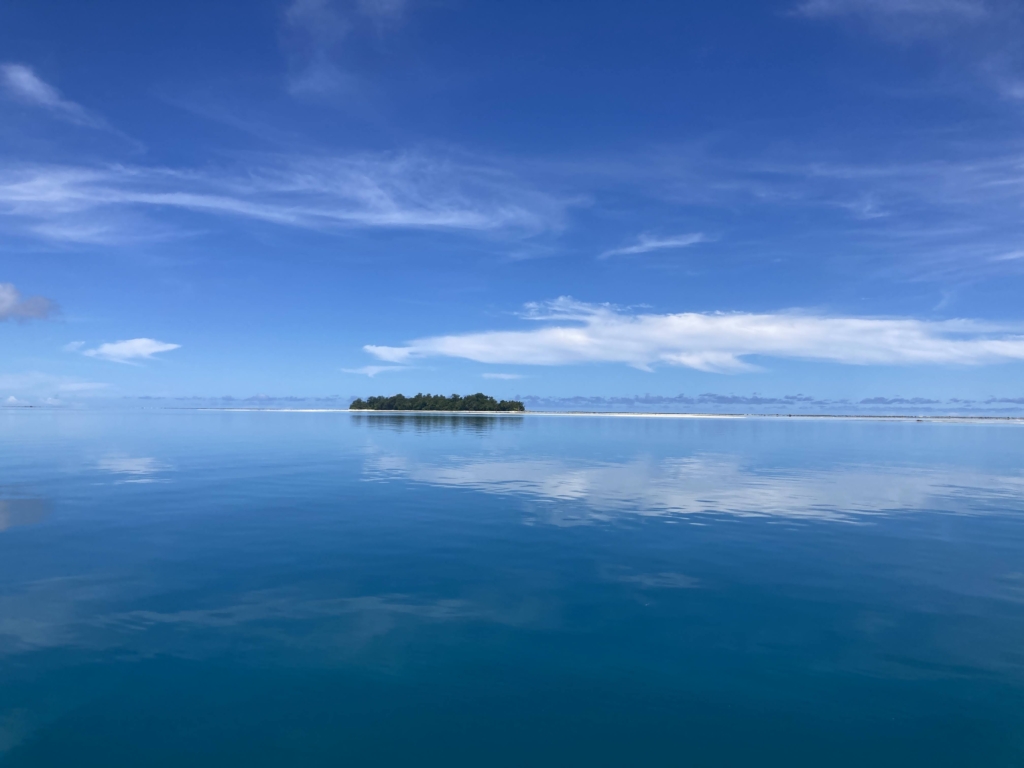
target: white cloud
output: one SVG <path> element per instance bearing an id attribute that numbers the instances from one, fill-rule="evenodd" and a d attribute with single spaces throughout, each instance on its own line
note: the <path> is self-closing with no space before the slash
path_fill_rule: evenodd
<path id="1" fill-rule="evenodd" d="M 41 296 L 23 298 L 15 286 L 10 283 L 0 283 L 0 322 L 10 319 L 25 321 L 32 319 L 44 319 L 51 316 L 57 312 L 57 305 L 52 301 Z"/>
<path id="2" fill-rule="evenodd" d="M 603 259 L 618 255 L 630 255 L 641 254 L 659 250 L 683 248 L 707 241 L 706 237 L 701 232 L 661 238 L 644 234 L 639 237 L 636 244 L 605 251 L 598 256 Z"/>
<path id="3" fill-rule="evenodd" d="M 515 380 L 524 378 L 521 374 L 507 373 L 485 373 L 481 375 L 486 379 L 503 380 Z"/>
<path id="4" fill-rule="evenodd" d="M 360 368 L 352 369 L 341 369 L 346 373 L 364 375 L 372 378 L 378 374 L 384 372 L 404 369 L 407 366 L 382 366 L 368 365 Z"/>
<path id="5" fill-rule="evenodd" d="M 657 365 L 682 366 L 709 372 L 738 372 L 754 368 L 745 358 L 754 355 L 868 365 L 956 364 L 973 365 L 1024 359 L 1024 331 L 966 320 L 926 321 L 904 318 L 834 317 L 794 313 L 717 313 L 627 314 L 605 305 L 582 304 L 565 297 L 547 304 L 528 306 L 529 317 L 546 325 L 527 331 L 492 331 L 418 339 L 402 347 L 368 345 L 363 349 L 385 361 L 402 364 L 417 358 L 437 356 L 462 358 L 484 363 L 511 365 L 563 365 L 585 363 L 623 363 L 646 371 Z"/>
<path id="6" fill-rule="evenodd" d="M 138 338 L 103 344 L 96 348 L 85 350 L 81 354 L 116 362 L 126 363 L 136 360 L 151 359 L 155 354 L 179 349 L 181 345 L 162 342 L 147 338 Z"/>
<path id="7" fill-rule="evenodd" d="M 77 125 L 95 128 L 107 128 L 103 119 L 93 114 L 77 103 L 64 99 L 58 90 L 38 77 L 30 67 L 16 63 L 0 64 L 0 82 L 8 93 L 19 100 L 50 111 L 55 116 Z"/>
<path id="8" fill-rule="evenodd" d="M 247 218 L 284 226 L 317 229 L 356 227 L 403 229 L 440 229 L 484 232 L 497 230 L 540 231 L 558 226 L 566 203 L 529 188 L 505 170 L 487 164 L 412 153 L 318 157 L 265 157 L 245 167 L 232 169 L 176 170 L 148 167 L 27 166 L 0 170 L 0 215 L 39 237 L 76 242 L 115 242 L 131 237 L 147 223 L 138 219 L 138 212 L 176 208 L 211 215 Z M 160 237 L 167 237 L 166 228 L 149 226 Z"/>

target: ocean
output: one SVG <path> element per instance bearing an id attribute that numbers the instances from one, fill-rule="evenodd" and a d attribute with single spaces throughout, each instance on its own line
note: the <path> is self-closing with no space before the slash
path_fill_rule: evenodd
<path id="1" fill-rule="evenodd" d="M 113 412 L 0 410 L 0 766 L 567 766 L 1019 766 L 1024 764 L 1024 424 L 826 419 L 252 412 L 168 410 Z"/>

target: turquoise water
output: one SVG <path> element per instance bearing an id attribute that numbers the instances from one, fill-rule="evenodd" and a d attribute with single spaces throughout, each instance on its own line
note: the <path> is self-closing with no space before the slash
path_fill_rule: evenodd
<path id="1" fill-rule="evenodd" d="M 713 766 L 1018 766 L 1024 762 L 1024 426 L 856 421 L 204 412 L 80 413 L 0 411 L 0 766 L 672 765 Z"/>

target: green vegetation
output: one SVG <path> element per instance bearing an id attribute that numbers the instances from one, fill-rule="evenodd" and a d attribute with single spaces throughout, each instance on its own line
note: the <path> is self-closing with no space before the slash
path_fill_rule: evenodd
<path id="1" fill-rule="evenodd" d="M 451 397 L 418 393 L 415 397 L 408 398 L 401 394 L 389 397 L 379 396 L 370 397 L 365 400 L 357 399 L 348 406 L 352 410 L 403 410 L 426 411 L 485 411 L 518 412 L 526 411 L 524 405 L 521 401 L 507 400 L 496 401 L 493 397 L 478 393 L 463 397 L 454 393 Z"/>

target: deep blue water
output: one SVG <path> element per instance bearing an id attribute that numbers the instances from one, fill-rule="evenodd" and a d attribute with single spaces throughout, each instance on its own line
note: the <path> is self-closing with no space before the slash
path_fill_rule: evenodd
<path id="1" fill-rule="evenodd" d="M 0 411 L 0 766 L 372 766 L 635 766 L 1019 766 L 1024 764 L 1024 426 L 863 421 L 201 412 L 83 413 Z"/>

